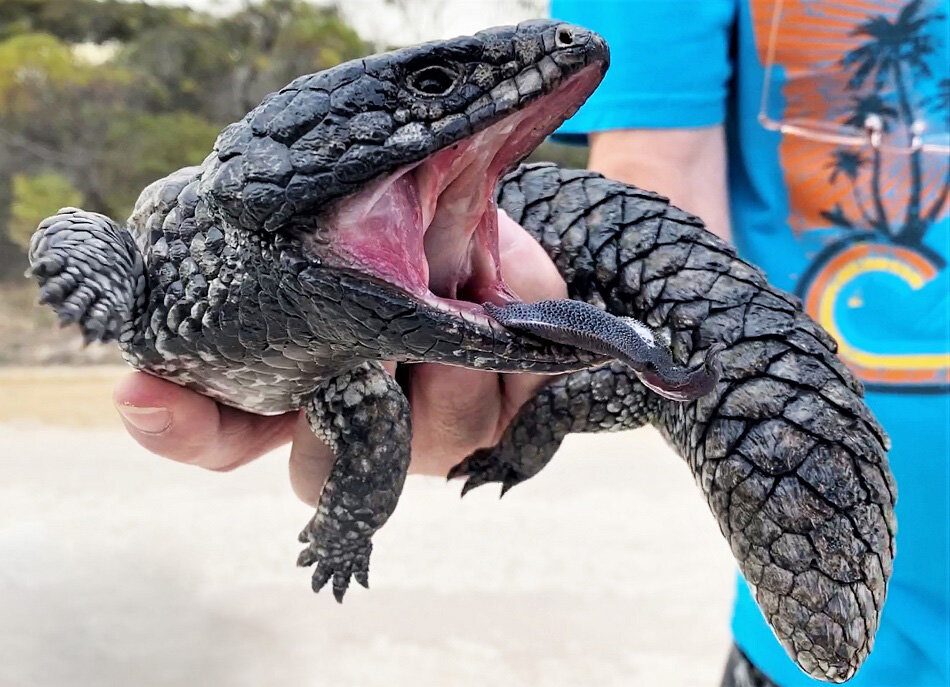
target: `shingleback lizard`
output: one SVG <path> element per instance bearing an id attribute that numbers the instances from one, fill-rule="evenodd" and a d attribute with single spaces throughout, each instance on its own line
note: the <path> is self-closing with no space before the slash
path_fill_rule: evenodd
<path id="1" fill-rule="evenodd" d="M 116 340 L 131 365 L 248 411 L 270 415 L 303 408 L 313 431 L 337 456 L 314 517 L 302 532 L 300 565 L 314 565 L 313 590 L 330 583 L 340 599 L 352 578 L 366 586 L 372 536 L 394 510 L 407 472 L 411 431 L 407 398 L 380 361 L 435 362 L 490 370 L 562 373 L 522 407 L 497 446 L 477 451 L 450 473 L 467 479 L 465 488 L 498 481 L 505 490 L 535 474 L 551 459 L 566 434 L 656 426 L 687 462 L 773 630 L 803 671 L 837 683 L 851 677 L 871 649 L 895 553 L 894 485 L 886 460 L 887 438 L 862 401 L 862 387 L 835 355 L 835 341 L 803 312 L 799 300 L 775 288 L 698 220 L 654 194 L 586 172 L 542 164 L 515 166 L 582 103 L 598 84 L 608 65 L 608 47 L 593 31 L 555 21 L 533 21 L 371 56 L 298 78 L 221 133 L 205 162 L 173 173 L 144 190 L 124 227 L 99 214 L 68 208 L 41 223 L 30 248 L 31 270 L 41 285 L 41 298 L 91 340 Z M 571 301 L 522 304 L 500 277 L 496 208 L 502 209 L 541 242 L 567 283 Z"/>

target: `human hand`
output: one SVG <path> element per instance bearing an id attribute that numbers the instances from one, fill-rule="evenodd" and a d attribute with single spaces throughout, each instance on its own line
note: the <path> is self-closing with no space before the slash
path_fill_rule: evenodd
<path id="1" fill-rule="evenodd" d="M 291 484 L 299 498 L 314 506 L 334 460 L 331 451 L 313 435 L 300 411 L 269 417 L 252 414 L 216 403 L 210 398 L 145 373 L 131 373 L 116 386 L 113 397 L 128 432 L 141 446 L 163 457 L 217 471 L 227 471 L 239 467 L 292 440 L 290 463 Z M 495 444 L 518 409 L 542 387 L 545 376 L 529 374 L 499 374 L 425 362 L 411 367 L 408 387 L 413 429 L 411 472 L 441 476 L 477 448 Z M 566 286 L 542 247 L 504 213 L 499 211 L 499 248 L 503 276 L 513 291 L 526 301 L 566 297 Z M 395 363 L 383 363 L 391 375 L 395 372 Z"/>

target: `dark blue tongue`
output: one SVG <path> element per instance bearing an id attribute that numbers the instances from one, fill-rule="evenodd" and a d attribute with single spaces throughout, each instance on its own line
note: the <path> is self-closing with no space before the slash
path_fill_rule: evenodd
<path id="1" fill-rule="evenodd" d="M 668 348 L 659 343 L 651 330 L 643 324 L 630 318 L 617 317 L 585 302 L 572 300 L 547 300 L 533 303 L 515 303 L 502 307 L 487 302 L 483 306 L 488 314 L 505 327 L 517 331 L 525 332 L 550 341 L 569 345 L 586 351 L 610 355 L 631 367 L 644 384 L 662 396 L 679 401 L 692 400 L 708 393 L 714 388 L 720 377 L 719 353 L 725 348 L 720 343 L 709 347 L 704 361 L 693 368 L 676 365 Z"/>

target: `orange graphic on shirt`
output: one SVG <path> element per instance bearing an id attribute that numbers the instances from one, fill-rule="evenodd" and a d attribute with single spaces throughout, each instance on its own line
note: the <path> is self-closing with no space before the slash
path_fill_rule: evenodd
<path id="1" fill-rule="evenodd" d="M 880 271 L 901 280 L 910 291 L 925 288 L 944 267 L 944 258 L 923 245 L 928 228 L 945 216 L 950 183 L 946 147 L 928 145 L 928 123 L 944 133 L 950 98 L 950 80 L 929 68 L 937 47 L 934 28 L 946 10 L 942 3 L 919 0 L 751 0 L 753 25 L 760 62 L 774 71 L 765 86 L 764 104 L 780 73 L 785 78 L 781 86 L 782 113 L 762 112 L 765 120 L 779 119 L 784 127 L 779 152 L 789 198 L 789 225 L 796 233 L 833 229 L 837 237 L 815 260 L 796 290 L 805 302 L 808 312 L 839 340 L 841 356 L 865 382 L 893 386 L 950 385 L 950 352 L 914 354 L 868 350 L 851 342 L 834 314 L 846 303 L 847 286 Z M 921 85 L 937 86 L 924 95 Z"/>

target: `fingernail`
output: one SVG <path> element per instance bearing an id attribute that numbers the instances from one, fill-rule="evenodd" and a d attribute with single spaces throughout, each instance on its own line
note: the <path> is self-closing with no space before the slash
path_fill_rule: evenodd
<path id="1" fill-rule="evenodd" d="M 162 408 L 141 407 L 128 405 L 120 405 L 116 408 L 126 421 L 140 431 L 151 434 L 158 434 L 168 429 L 172 420 L 172 415 L 168 409 Z"/>

